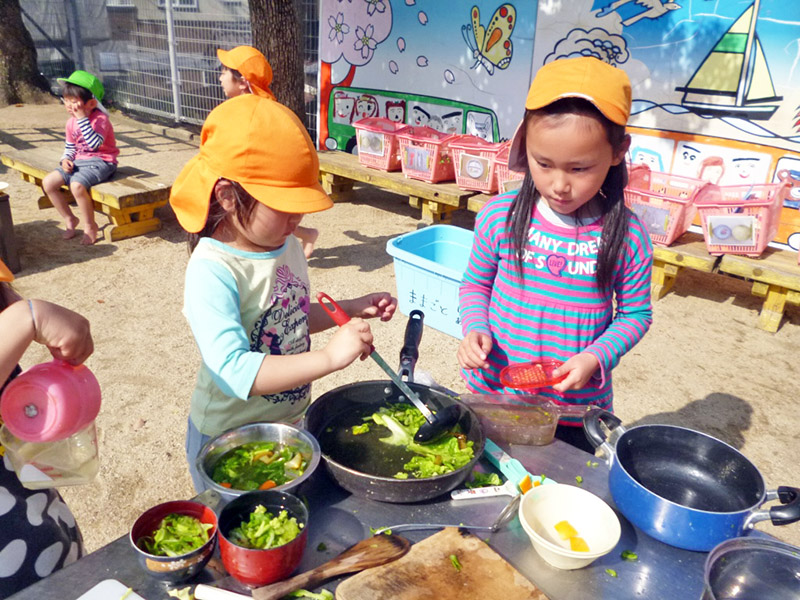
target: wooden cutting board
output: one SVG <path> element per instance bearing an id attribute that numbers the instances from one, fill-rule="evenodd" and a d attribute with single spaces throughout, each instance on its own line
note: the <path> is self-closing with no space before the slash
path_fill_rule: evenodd
<path id="1" fill-rule="evenodd" d="M 499 555 L 487 544 L 465 530 L 454 528 L 447 528 L 413 545 L 408 553 L 397 561 L 363 571 L 342 582 L 336 589 L 336 600 L 548 600 L 546 596 Z M 450 555 L 455 555 L 462 567 L 460 571 L 455 568 Z"/>

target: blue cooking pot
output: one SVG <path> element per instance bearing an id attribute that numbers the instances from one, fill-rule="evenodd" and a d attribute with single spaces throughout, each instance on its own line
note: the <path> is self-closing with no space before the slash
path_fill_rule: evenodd
<path id="1" fill-rule="evenodd" d="M 774 491 L 766 491 L 762 475 L 750 461 L 730 445 L 700 432 L 676 426 L 662 425 L 642 425 L 626 430 L 617 417 L 605 410 L 592 407 L 583 417 L 584 430 L 591 443 L 602 450 L 610 469 L 609 488 L 617 508 L 632 523 L 651 536 L 669 545 L 689 550 L 707 551 L 726 539 L 742 536 L 759 521 L 770 519 L 774 525 L 785 525 L 800 520 L 800 488 L 780 487 Z M 761 504 L 779 499 L 782 505 L 760 510 Z M 607 436 L 602 431 L 601 422 L 611 431 Z"/>

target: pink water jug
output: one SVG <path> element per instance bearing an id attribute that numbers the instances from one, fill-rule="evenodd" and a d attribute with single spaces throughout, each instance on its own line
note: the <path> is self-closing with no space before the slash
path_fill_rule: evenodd
<path id="1" fill-rule="evenodd" d="M 73 366 L 65 361 L 56 360 L 29 368 L 9 383 L 0 398 L 0 416 L 4 424 L 0 431 L 0 442 L 6 448 L 8 457 L 24 486 L 34 489 L 83 483 L 90 481 L 98 471 L 95 419 L 99 413 L 101 398 L 99 383 L 93 373 L 85 365 Z"/>
<path id="2" fill-rule="evenodd" d="M 93 373 L 84 365 L 74 366 L 61 359 L 31 367 L 9 383 L 0 398 L 0 417 L 11 432 L 22 440 L 33 442 L 47 442 L 66 438 L 82 429 L 95 420 L 100 409 L 101 393 L 99 384 Z"/>

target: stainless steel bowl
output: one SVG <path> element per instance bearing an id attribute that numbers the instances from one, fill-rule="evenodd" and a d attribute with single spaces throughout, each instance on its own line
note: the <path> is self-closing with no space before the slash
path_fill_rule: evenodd
<path id="1" fill-rule="evenodd" d="M 278 491 L 289 491 L 296 488 L 312 475 L 319 464 L 321 452 L 317 440 L 306 431 L 287 424 L 259 422 L 244 425 L 227 431 L 208 441 L 201 450 L 196 460 L 197 470 L 207 487 L 216 491 L 228 502 L 247 492 L 243 490 L 237 490 L 224 487 L 213 481 L 211 475 L 217 462 L 226 452 L 246 443 L 264 441 L 270 441 L 285 445 L 297 446 L 309 465 L 301 476 L 282 485 L 271 489 Z"/>

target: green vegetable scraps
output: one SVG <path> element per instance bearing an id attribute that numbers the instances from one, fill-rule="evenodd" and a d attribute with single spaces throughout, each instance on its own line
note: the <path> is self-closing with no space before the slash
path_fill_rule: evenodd
<path id="1" fill-rule="evenodd" d="M 634 561 L 638 560 L 638 556 L 637 554 L 633 552 L 628 550 L 624 550 L 621 554 L 621 558 L 624 560 L 630 561 Z"/>
<path id="2" fill-rule="evenodd" d="M 427 478 L 452 472 L 468 464 L 474 456 L 472 441 L 467 440 L 463 432 L 445 436 L 440 440 L 429 444 L 417 444 L 413 438 L 420 426 L 426 422 L 424 415 L 416 408 L 406 403 L 399 403 L 388 407 L 384 407 L 370 416 L 376 424 L 386 427 L 391 434 L 387 437 L 381 438 L 380 441 L 389 445 L 402 446 L 416 455 L 403 466 L 403 471 L 393 476 L 398 479 L 406 479 L 410 476 L 416 478 Z"/>
<path id="3" fill-rule="evenodd" d="M 361 425 L 354 425 L 352 428 L 352 435 L 358 435 L 368 433 L 370 429 L 369 423 L 367 421 Z"/>
<path id="4" fill-rule="evenodd" d="M 179 600 L 194 600 L 195 598 L 194 594 L 191 591 L 191 586 L 185 587 L 178 590 L 169 590 L 167 593 L 169 596 L 177 598 Z M 125 596 L 124 596 L 119 600 L 124 600 Z"/>
<path id="5" fill-rule="evenodd" d="M 581 483 L 582 485 L 583 480 L 582 476 L 579 475 L 575 477 L 576 482 L 580 485 Z"/>
<path id="6" fill-rule="evenodd" d="M 331 592 L 326 589 L 322 589 L 320 593 L 316 593 L 303 589 L 292 592 L 284 597 L 287 598 L 305 598 L 313 600 L 334 600 L 334 594 Z"/>
<path id="7" fill-rule="evenodd" d="M 214 481 L 222 486 L 238 490 L 250 491 L 258 489 L 268 489 L 282 485 L 302 475 L 308 464 L 297 446 L 283 445 L 276 442 L 250 442 L 234 448 L 221 456 L 214 467 L 211 477 Z"/>
<path id="8" fill-rule="evenodd" d="M 379 530 L 383 529 L 382 527 L 380 528 L 376 528 L 370 527 L 370 529 L 371 535 L 375 535 L 377 534 Z M 391 535 L 391 529 L 386 529 L 386 530 L 381 533 L 383 533 L 387 535 Z"/>
<path id="9" fill-rule="evenodd" d="M 325 543 L 321 542 L 320 542 L 317 547 L 316 550 L 322 552 L 327 550 L 327 547 Z"/>
<path id="10" fill-rule="evenodd" d="M 484 473 L 477 471 L 473 471 L 473 477 L 472 481 L 466 483 L 466 487 L 470 489 L 491 486 L 498 486 L 503 484 L 498 474 L 494 473 Z"/>
<path id="11" fill-rule="evenodd" d="M 451 554 L 449 557 L 451 563 L 457 572 L 459 572 L 462 570 L 462 566 L 458 559 L 458 558 L 455 554 Z"/>
<path id="12" fill-rule="evenodd" d="M 141 538 L 138 542 L 139 547 L 152 555 L 159 556 L 176 557 L 187 553 L 204 545 L 209 539 L 208 531 L 213 528 L 212 524 L 202 523 L 197 518 L 187 515 L 172 513 L 164 517 L 152 535 Z"/>
<path id="13" fill-rule="evenodd" d="M 587 459 L 586 466 L 593 468 L 595 468 L 597 467 L 599 463 L 594 461 L 588 460 Z"/>
<path id="14" fill-rule="evenodd" d="M 615 570 L 608 568 L 604 570 L 606 571 L 605 572 L 612 577 L 617 577 L 617 573 Z"/>
<path id="15" fill-rule="evenodd" d="M 274 548 L 290 542 L 299 535 L 304 524 L 298 523 L 295 517 L 289 517 L 286 510 L 281 510 L 276 518 L 262 505 L 258 505 L 249 516 L 249 520 L 242 522 L 240 526 L 230 531 L 229 536 L 232 542 L 243 547 L 253 549 L 265 549 Z"/>

